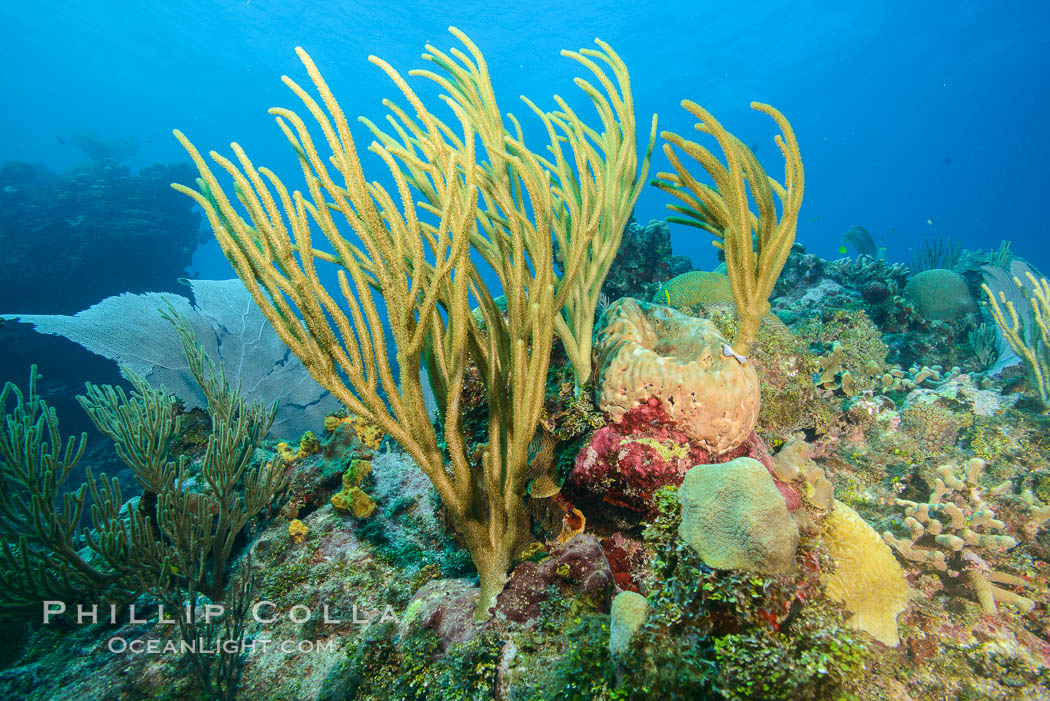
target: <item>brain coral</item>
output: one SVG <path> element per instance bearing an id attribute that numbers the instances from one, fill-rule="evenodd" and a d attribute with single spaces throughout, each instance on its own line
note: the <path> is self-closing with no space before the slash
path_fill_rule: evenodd
<path id="1" fill-rule="evenodd" d="M 704 317 L 718 311 L 727 311 L 735 314 L 736 306 L 729 278 L 725 273 L 694 270 L 679 275 L 667 281 L 658 291 L 654 297 L 653 302 L 662 305 L 666 304 L 674 308 L 696 312 L 698 307 L 702 309 Z M 787 331 L 781 320 L 771 312 L 762 317 L 763 327 L 771 326 L 778 330 Z"/>
<path id="2" fill-rule="evenodd" d="M 962 276 L 950 270 L 944 269 L 932 269 L 918 273 L 907 282 L 904 289 L 905 296 L 915 303 L 926 319 L 931 321 L 938 320 L 950 321 L 977 310 L 976 304 Z"/>
<path id="3" fill-rule="evenodd" d="M 744 442 L 754 429 L 759 409 L 759 378 L 752 364 L 733 354 L 727 342 L 710 321 L 691 317 L 666 307 L 624 298 L 612 303 L 603 314 L 596 336 L 595 349 L 598 371 L 598 406 L 617 423 L 630 410 L 651 398 L 657 399 L 680 430 L 715 456 L 723 454 Z"/>
<path id="4" fill-rule="evenodd" d="M 688 472 L 678 492 L 678 500 L 682 507 L 682 517 L 678 536 L 693 549 L 708 566 L 718 569 L 744 570 L 770 574 L 789 573 L 795 570 L 795 554 L 800 537 L 797 525 L 790 515 L 784 497 L 767 469 L 758 461 L 745 456 L 720 465 L 698 465 Z"/>
<path id="5" fill-rule="evenodd" d="M 877 640 L 893 648 L 899 643 L 896 616 L 905 609 L 910 596 L 910 591 L 901 568 L 890 549 L 874 529 L 865 522 L 854 510 L 835 500 L 833 511 L 824 522 L 824 540 L 837 569 L 825 579 L 825 592 L 830 599 L 841 603 L 853 614 L 847 622 L 854 628 L 867 632 Z"/>

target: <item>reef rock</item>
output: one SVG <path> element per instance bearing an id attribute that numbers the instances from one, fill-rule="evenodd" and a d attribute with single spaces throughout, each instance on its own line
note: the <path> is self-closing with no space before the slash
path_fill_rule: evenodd
<path id="1" fill-rule="evenodd" d="M 795 554 L 800 538 L 798 526 L 789 513 L 785 499 L 766 467 L 753 458 L 742 457 L 720 465 L 698 465 L 688 472 L 677 494 L 683 513 L 678 535 L 712 568 L 751 571 L 767 574 L 791 573 L 795 568 Z"/>
<path id="2" fill-rule="evenodd" d="M 656 398 L 679 430 L 715 456 L 726 453 L 745 441 L 754 429 L 759 411 L 759 378 L 753 366 L 735 354 L 712 322 L 686 315 L 664 306 L 623 298 L 611 304 L 602 315 L 594 344 L 599 378 L 597 386 L 598 406 L 616 423 L 641 403 Z"/>
<path id="3" fill-rule="evenodd" d="M 754 433 L 728 453 L 715 457 L 673 422 L 657 399 L 652 398 L 623 415 L 621 422 L 607 425 L 597 430 L 578 454 L 567 481 L 570 488 L 578 488 L 601 497 L 604 502 L 636 511 L 649 512 L 653 506 L 653 492 L 664 486 L 680 486 L 687 472 L 695 466 L 726 462 L 741 457 L 753 458 L 763 464 L 772 476 L 790 511 L 797 509 L 801 503 L 799 494 L 792 486 L 776 477 L 773 461 L 761 439 Z"/>
<path id="4" fill-rule="evenodd" d="M 613 573 L 600 543 L 593 535 L 580 534 L 564 544 L 553 549 L 548 557 L 539 562 L 526 561 L 518 565 L 513 571 L 506 586 L 497 599 L 496 611 L 508 620 L 524 622 L 540 617 L 540 603 L 547 601 L 552 585 L 568 596 L 584 598 L 601 610 L 607 610 L 615 587 Z"/>
<path id="5" fill-rule="evenodd" d="M 400 636 L 404 636 L 415 627 L 432 630 L 436 633 L 443 651 L 474 638 L 479 628 L 474 624 L 473 616 L 480 590 L 465 580 L 457 579 L 437 579 L 429 582 L 417 591 L 401 619 L 399 627 Z"/>

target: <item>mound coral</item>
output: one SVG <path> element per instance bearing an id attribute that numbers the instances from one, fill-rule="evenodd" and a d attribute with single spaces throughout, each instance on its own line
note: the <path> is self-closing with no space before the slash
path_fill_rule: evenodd
<path id="1" fill-rule="evenodd" d="M 614 598 L 611 606 L 610 617 L 610 633 L 609 648 L 612 656 L 619 656 L 626 652 L 633 636 L 645 622 L 649 614 L 649 604 L 645 597 L 638 593 L 630 591 L 623 591 Z"/>
<path id="2" fill-rule="evenodd" d="M 759 461 L 772 476 L 790 511 L 795 511 L 801 504 L 800 496 L 793 486 L 779 479 L 776 475 L 774 463 L 765 444 L 754 432 L 741 444 L 726 454 L 715 456 L 700 446 L 698 442 L 683 433 L 666 414 L 658 400 L 653 398 L 626 413 L 620 423 L 611 423 L 595 431 L 588 444 L 580 450 L 566 484 L 600 496 L 604 502 L 636 511 L 651 512 L 656 506 L 656 492 L 662 487 L 681 485 L 686 473 L 695 466 L 725 463 L 737 458 L 746 457 Z"/>
<path id="3" fill-rule="evenodd" d="M 676 427 L 714 456 L 724 454 L 744 442 L 754 429 L 759 409 L 759 380 L 754 368 L 734 353 L 711 321 L 691 317 L 662 306 L 626 298 L 614 302 L 603 314 L 597 334 L 595 347 L 599 371 L 597 390 L 598 406 L 618 423 L 629 410 L 651 399 L 657 399 Z"/>
<path id="4" fill-rule="evenodd" d="M 952 321 L 977 310 L 976 304 L 962 276 L 950 270 L 942 269 L 931 269 L 919 273 L 911 278 L 904 287 L 904 295 L 913 301 L 928 321 Z"/>
<path id="5" fill-rule="evenodd" d="M 741 457 L 720 465 L 698 465 L 688 472 L 678 493 L 682 513 L 679 535 L 702 559 L 708 566 L 718 569 L 737 569 L 771 574 L 792 572 L 795 568 L 795 552 L 799 542 L 799 529 L 791 516 L 784 498 L 766 467 L 753 458 Z"/>
<path id="6" fill-rule="evenodd" d="M 952 411 L 937 404 L 925 402 L 913 402 L 905 407 L 901 415 L 903 428 L 917 439 L 924 450 L 934 453 L 942 452 L 955 446 L 963 422 Z"/>

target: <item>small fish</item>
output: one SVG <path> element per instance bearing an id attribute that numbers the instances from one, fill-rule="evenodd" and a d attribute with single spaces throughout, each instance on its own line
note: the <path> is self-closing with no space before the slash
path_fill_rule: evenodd
<path id="1" fill-rule="evenodd" d="M 847 248 L 844 244 L 838 248 L 838 252 L 841 254 L 846 254 L 847 252 Z"/>
<path id="2" fill-rule="evenodd" d="M 932 218 L 928 218 L 926 221 L 927 225 L 933 226 L 932 225 L 934 224 L 934 220 Z"/>
<path id="3" fill-rule="evenodd" d="M 942 160 L 942 164 L 947 165 L 951 165 L 953 159 L 949 156 L 945 156 Z"/>
<path id="4" fill-rule="evenodd" d="M 665 294 L 667 301 L 668 306 L 672 306 L 670 297 L 669 290 L 665 288 Z"/>
<path id="5" fill-rule="evenodd" d="M 62 137 L 56 134 L 54 137 L 59 144 L 64 146 L 66 143 Z"/>
<path id="6" fill-rule="evenodd" d="M 821 217 L 821 215 L 817 215 L 810 220 L 809 224 L 813 224 L 817 222 Z"/>

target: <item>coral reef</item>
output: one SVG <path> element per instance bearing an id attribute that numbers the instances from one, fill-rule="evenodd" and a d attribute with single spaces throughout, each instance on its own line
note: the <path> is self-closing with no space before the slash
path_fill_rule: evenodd
<path id="1" fill-rule="evenodd" d="M 928 243 L 909 270 L 859 226 L 843 237 L 860 255 L 829 262 L 793 241 L 803 189 L 802 157 L 788 121 L 769 105 L 752 104 L 777 122 L 785 177 L 769 178 L 751 148 L 695 103 L 683 103 L 722 153 L 665 132 L 672 170 L 655 183 L 678 200 L 676 220 L 712 233 L 723 260 L 717 271 L 691 271 L 671 253 L 668 225 L 628 221 L 652 154 L 639 149 L 628 70 L 608 44 L 565 53 L 586 77 L 575 80 L 592 112 L 588 124 L 559 97 L 552 112 L 525 101 L 547 131 L 546 152 L 526 148 L 521 125 L 498 107 L 485 58 L 465 34 L 452 28 L 461 48 L 425 48 L 434 70 L 408 74 L 440 92 L 454 119 L 442 122 L 403 74 L 372 58 L 401 91 L 383 127 L 363 119 L 395 188 L 366 177 L 349 123 L 315 64 L 298 50 L 317 96 L 285 77 L 319 128 L 320 140 L 291 109 L 272 110 L 306 176 L 307 190 L 293 193 L 234 144 L 235 159 L 202 155 L 179 133 L 201 176 L 193 191 L 240 280 L 193 282 L 198 309 L 173 298 L 160 318 L 176 349 L 145 318 L 157 296 L 124 296 L 78 316 L 35 320 L 120 346 L 129 387 L 89 384 L 77 401 L 109 444 L 65 437 L 33 371 L 26 391 L 8 382 L 0 392 L 0 613 L 10 633 L 0 650 L 0 697 L 44 701 L 93 698 L 234 699 L 789 699 L 1046 698 L 1050 683 L 1050 415 L 1045 411 L 1046 281 L 1002 244 L 997 251 L 967 251 L 947 240 Z M 273 434 L 279 405 L 303 396 L 298 424 Z M 123 146 L 83 136 L 84 152 L 119 155 Z M 94 475 L 100 460 L 124 465 L 118 479 Z M 121 337 L 90 320 L 120 313 Z M 712 180 L 703 184 L 684 166 L 683 152 Z M 338 273 L 340 297 L 322 283 L 328 267 Z M 973 304 L 983 276 L 988 305 Z M 153 359 L 182 350 L 174 365 Z"/>
<path id="2" fill-rule="evenodd" d="M 6 311 L 45 313 L 72 313 L 119 293 L 174 289 L 190 263 L 193 251 L 201 240 L 199 216 L 188 203 L 170 190 L 170 182 L 192 178 L 193 168 L 185 163 L 149 166 L 136 174 L 114 160 L 103 160 L 58 175 L 41 166 L 11 161 L 0 167 L 0 246 L 5 254 L 0 260 L 0 295 Z"/>

